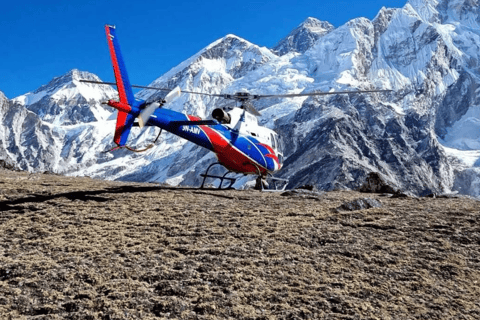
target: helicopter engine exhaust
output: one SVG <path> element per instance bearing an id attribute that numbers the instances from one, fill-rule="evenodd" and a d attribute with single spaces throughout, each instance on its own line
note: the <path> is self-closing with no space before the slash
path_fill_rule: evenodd
<path id="1" fill-rule="evenodd" d="M 213 118 L 223 124 L 227 124 L 230 123 L 231 119 L 230 115 L 222 109 L 218 108 L 213 110 L 212 115 Z"/>

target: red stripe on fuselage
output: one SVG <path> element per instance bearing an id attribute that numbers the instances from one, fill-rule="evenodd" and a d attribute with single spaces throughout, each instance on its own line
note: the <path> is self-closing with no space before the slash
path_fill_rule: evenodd
<path id="1" fill-rule="evenodd" d="M 191 121 L 198 121 L 203 120 L 199 117 L 198 117 L 191 115 L 187 115 L 188 119 Z"/>
<path id="2" fill-rule="evenodd" d="M 272 147 L 266 144 L 261 143 L 258 145 L 260 145 L 266 148 L 266 149 L 271 153 L 264 156 L 271 158 L 277 163 L 279 168 L 281 167 L 279 160 L 275 153 L 275 152 Z"/>

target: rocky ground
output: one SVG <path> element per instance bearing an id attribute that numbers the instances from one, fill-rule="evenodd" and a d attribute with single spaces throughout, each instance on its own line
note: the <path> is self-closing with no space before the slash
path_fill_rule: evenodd
<path id="1" fill-rule="evenodd" d="M 225 191 L 162 187 L 157 185 L 111 182 L 0 170 L 0 319 L 294 319 L 480 319 L 480 202 L 465 198 L 435 198 L 393 197 L 355 192 L 318 193 L 305 191 L 281 193 L 250 191 Z M 373 208 L 356 210 L 361 207 L 348 202 L 363 198 L 371 198 L 363 204 Z"/>

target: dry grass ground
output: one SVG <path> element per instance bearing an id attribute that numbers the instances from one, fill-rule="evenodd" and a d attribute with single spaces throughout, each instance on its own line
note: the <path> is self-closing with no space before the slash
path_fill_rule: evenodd
<path id="1" fill-rule="evenodd" d="M 320 195 L 285 195 L 252 191 L 223 191 L 170 188 L 147 184 L 124 183 L 7 171 L 0 171 L 0 319 L 309 319 L 480 319 L 480 203 L 472 199 L 391 198 L 354 192 L 331 192 Z M 382 202 L 382 207 L 353 211 L 335 211 L 343 202 L 369 196 Z"/>

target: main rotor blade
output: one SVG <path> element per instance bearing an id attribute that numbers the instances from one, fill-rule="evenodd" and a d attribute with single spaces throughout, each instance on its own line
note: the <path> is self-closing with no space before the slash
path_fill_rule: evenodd
<path id="1" fill-rule="evenodd" d="M 365 93 L 386 92 L 390 92 L 394 90 L 365 90 L 363 91 L 349 91 L 327 92 L 315 92 L 309 93 L 291 94 L 269 95 L 253 95 L 253 99 L 274 98 L 289 98 L 294 97 L 315 96 L 335 95 L 340 94 L 358 94 Z"/>
<path id="2" fill-rule="evenodd" d="M 168 91 L 169 93 L 173 89 L 155 87 L 145 86 L 135 85 L 131 85 L 131 87 L 145 89 L 163 91 Z M 191 91 L 181 90 L 181 92 L 185 93 L 212 96 L 219 97 L 223 97 L 223 95 L 218 94 L 214 94 L 199 92 L 195 92 Z M 112 85 L 116 86 L 116 83 L 111 82 L 107 82 L 88 80 L 80 80 L 80 82 L 91 83 L 97 84 Z"/>
<path id="3" fill-rule="evenodd" d="M 245 94 L 241 96 L 239 93 L 233 94 L 214 94 L 202 92 L 194 92 L 192 91 L 180 90 L 185 93 L 202 95 L 216 97 L 221 97 L 226 99 L 230 99 L 240 101 L 244 101 L 260 99 L 269 98 L 291 98 L 295 97 L 316 96 L 336 95 L 343 94 L 351 94 L 374 93 L 385 93 L 394 91 L 392 90 L 374 90 L 352 91 L 323 92 L 314 92 L 308 93 L 290 94 L 268 95 Z M 165 91 L 172 91 L 172 89 L 147 86 L 131 85 L 132 87 L 137 88 L 152 90 Z M 80 80 L 80 82 L 99 84 L 114 85 L 116 86 L 116 83 L 110 82 L 106 82 L 87 80 Z"/>

